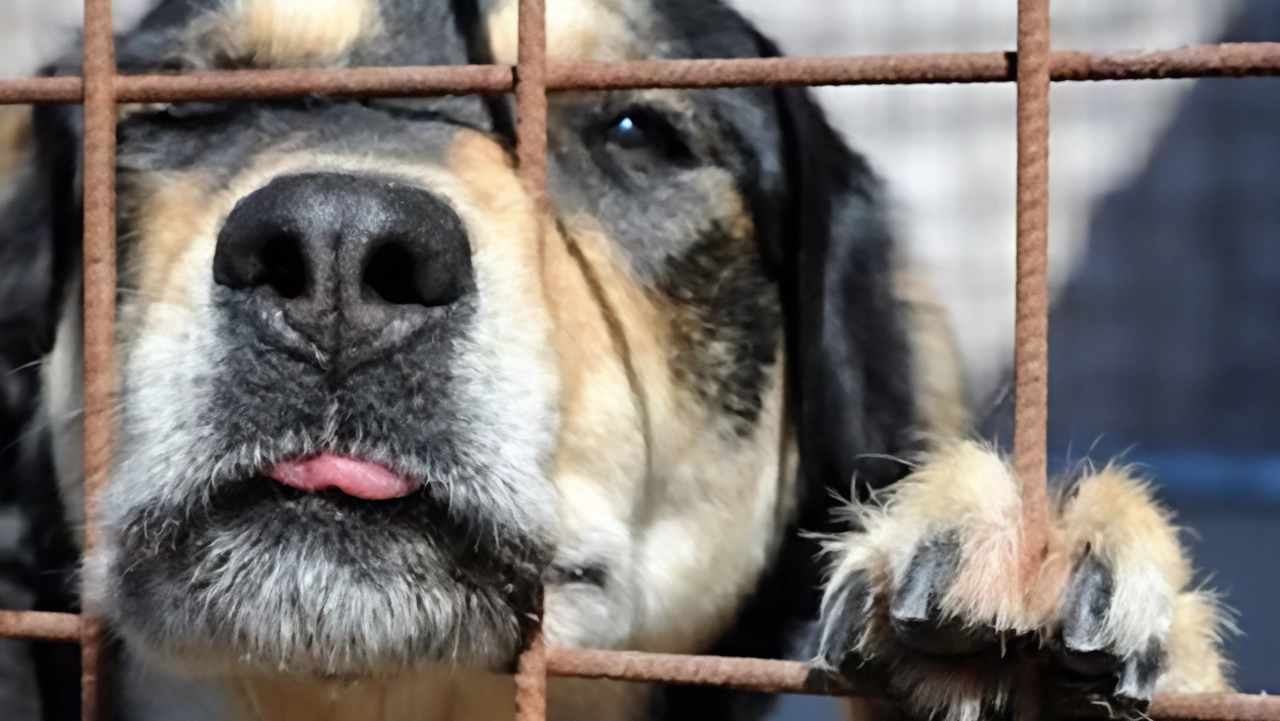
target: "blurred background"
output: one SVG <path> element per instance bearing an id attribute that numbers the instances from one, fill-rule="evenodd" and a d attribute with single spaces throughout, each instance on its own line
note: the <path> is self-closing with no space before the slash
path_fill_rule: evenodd
<path id="1" fill-rule="evenodd" d="M 1207 582 L 1236 610 L 1241 633 L 1227 641 L 1240 691 L 1280 690 L 1280 624 L 1273 611 L 1280 589 L 1271 554 L 1280 547 L 1280 140 L 1280 78 L 1055 84 L 1051 94 L 1051 273 L 1055 299 L 1051 328 L 1051 456 L 1057 469 L 1118 454 L 1144 468 L 1176 511 Z M 900 235 L 915 262 L 927 273 L 953 316 L 983 415 L 994 434 L 1006 431 L 1013 321 L 1015 145 L 1013 85 L 830 87 L 816 90 L 836 125 L 888 181 Z M 1009 50 L 1015 46 L 1015 0 L 731 0 L 794 55 L 841 55 L 904 52 Z M 1280 40 L 1280 4 L 1272 0 L 1075 0 L 1053 4 L 1053 43 L 1062 50 L 1162 49 L 1204 42 Z M 28 75 L 73 36 L 79 22 L 79 0 L 0 0 L 0 77 Z M 829 699 L 786 699 L 779 719 L 836 719 L 839 713 Z M 128 26 L 145 8 L 146 0 L 116 0 L 118 26 Z M 21 522 L 0 510 L 0 546 L 15 537 Z M 6 655 L 0 652 L 0 679 L 22 672 Z"/>
<path id="2" fill-rule="evenodd" d="M 1280 78 L 1054 84 L 1052 91 L 1050 243 L 1054 304 L 1050 334 L 1050 451 L 1053 465 L 1065 472 L 1089 457 L 1103 462 L 1119 453 L 1154 479 L 1183 526 L 1204 579 L 1238 612 L 1239 635 L 1227 640 L 1238 689 L 1249 692 L 1280 690 L 1280 623 L 1274 611 L 1280 592 L 1274 549 L 1280 549 L 1280 146 Z M 996 85 L 828 88 L 817 91 L 837 125 L 887 180 L 896 205 L 898 228 L 914 259 L 928 273 L 953 317 L 990 432 L 1007 437 L 1014 298 L 1015 87 Z M 792 55 L 1011 50 L 1016 38 L 1016 3 L 1011 0 L 793 0 L 737 0 Z M 1280 41 L 1280 4 L 1271 0 L 1078 0 L 1052 3 L 1054 47 L 1083 50 L 1164 49 L 1208 41 Z M 840 715 L 828 699 L 788 698 L 779 711 L 779 719 L 836 719 Z"/>

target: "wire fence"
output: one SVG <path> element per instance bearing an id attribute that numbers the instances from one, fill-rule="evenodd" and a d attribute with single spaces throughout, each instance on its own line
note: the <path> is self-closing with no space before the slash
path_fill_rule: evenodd
<path id="1" fill-rule="evenodd" d="M 831 58 L 548 63 L 545 50 L 545 0 L 519 0 L 518 64 L 485 66 L 221 71 L 177 76 L 118 76 L 115 65 L 110 0 L 85 0 L 83 76 L 0 81 L 0 103 L 81 103 L 84 107 L 84 418 L 86 551 L 96 544 L 97 499 L 108 478 L 111 457 L 116 284 L 115 133 L 118 103 L 277 98 L 307 95 L 382 96 L 515 93 L 517 104 L 517 154 L 521 177 L 538 202 L 546 204 L 546 125 L 548 92 L 650 88 L 1017 82 L 1017 265 L 1015 347 L 1016 386 L 1014 464 L 1023 482 L 1024 529 L 1034 541 L 1020 573 L 1030 572 L 1043 549 L 1048 512 L 1046 493 L 1047 343 L 1049 297 L 1047 276 L 1049 97 L 1050 82 L 1280 75 L 1280 44 L 1254 43 L 1211 45 L 1142 53 L 1094 53 L 1050 50 L 1049 0 L 1019 0 L 1017 52 L 937 53 Z M 633 682 L 710 685 L 762 692 L 834 695 L 877 695 L 874 678 L 833 678 L 800 662 L 546 647 L 536 632 L 520 659 L 516 674 L 516 709 L 518 721 L 544 721 L 548 675 Z M 82 657 L 82 707 L 85 721 L 105 718 L 108 664 L 101 621 L 88 615 L 0 611 L 0 638 L 80 642 Z M 1157 718 L 1234 721 L 1280 721 L 1280 698 L 1239 694 L 1161 694 L 1154 699 L 1148 713 Z M 1073 715 L 1099 714 L 1101 708 L 1054 709 Z"/>

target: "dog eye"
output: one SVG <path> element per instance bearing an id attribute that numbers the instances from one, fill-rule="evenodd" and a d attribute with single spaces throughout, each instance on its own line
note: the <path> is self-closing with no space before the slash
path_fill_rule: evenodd
<path id="1" fill-rule="evenodd" d="M 139 104 L 127 106 L 131 115 L 163 121 L 179 121 L 200 120 L 218 115 L 223 109 L 223 105 L 207 102 L 182 102 L 178 103 L 153 103 Z"/>
<path id="2" fill-rule="evenodd" d="M 604 133 L 604 139 L 607 145 L 625 151 L 652 151 L 674 158 L 686 157 L 691 154 L 676 127 L 660 113 L 645 108 L 634 108 L 619 114 L 608 124 Z"/>
<path id="3" fill-rule="evenodd" d="M 223 108 L 219 104 L 207 102 L 183 102 L 167 104 L 163 110 L 163 114 L 167 117 L 176 120 L 184 120 L 204 118 L 219 114 Z"/>
<path id="4" fill-rule="evenodd" d="M 650 143 L 652 133 L 643 121 L 631 115 L 624 115 L 615 121 L 606 133 L 606 141 L 626 149 L 635 149 L 643 147 Z"/>

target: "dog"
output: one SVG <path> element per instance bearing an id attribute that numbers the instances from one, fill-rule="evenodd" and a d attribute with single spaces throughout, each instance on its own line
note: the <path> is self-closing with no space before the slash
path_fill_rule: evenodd
<path id="1" fill-rule="evenodd" d="M 808 659 L 823 673 L 874 673 L 906 717 L 972 721 L 1011 714 L 1028 667 L 1051 685 L 1134 713 L 1158 690 L 1226 690 L 1221 614 L 1212 595 L 1198 589 L 1171 520 L 1142 481 L 1120 466 L 1082 472 L 1054 497 L 1047 554 L 1026 574 L 1019 481 L 996 450 L 974 440 L 964 380 L 945 315 L 894 244 L 883 191 L 868 164 L 833 132 L 807 89 L 747 88 L 552 94 L 548 118 L 548 211 L 521 185 L 513 159 L 515 107 L 509 97 L 323 98 L 121 106 L 118 136 L 118 394 L 112 476 L 102 498 L 101 541 L 83 560 L 83 593 L 135 657 L 218 685 L 233 717 L 248 719 L 510 719 L 513 664 L 536 624 L 553 646 Z M 130 74 L 225 69 L 514 63 L 517 33 L 515 0 L 165 0 L 116 44 L 120 72 Z M 0 228 L 5 362 L 12 368 L 43 356 L 39 387 L 53 470 L 72 529 L 83 523 L 81 393 L 79 106 L 36 106 Z M 720 0 L 548 0 L 548 52 L 553 61 L 772 57 L 779 49 Z M 551 719 L 760 719 L 768 701 L 742 691 L 552 679 L 548 699 Z M 47 73 L 79 74 L 74 53 Z"/>

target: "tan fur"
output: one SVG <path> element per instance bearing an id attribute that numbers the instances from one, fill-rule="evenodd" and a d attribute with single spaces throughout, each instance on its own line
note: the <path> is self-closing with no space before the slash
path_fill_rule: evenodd
<path id="1" fill-rule="evenodd" d="M 0 105 L 0 177 L 8 176 L 24 164 L 31 150 L 32 130 L 32 107 L 27 105 Z"/>
<path id="2" fill-rule="evenodd" d="M 25 168 L 31 157 L 32 147 L 31 107 L 23 105 L 0 106 L 0 203 L 6 202 L 12 193 L 20 172 Z"/>
<path id="3" fill-rule="evenodd" d="M 1068 532 L 1068 552 L 1073 556 L 1082 555 L 1087 547 L 1116 570 L 1116 606 L 1112 615 L 1119 615 L 1109 627 L 1114 636 L 1111 640 L 1124 650 L 1137 652 L 1145 643 L 1150 611 L 1169 612 L 1174 594 L 1182 590 L 1191 580 L 1191 570 L 1167 513 L 1153 504 L 1147 487 L 1118 468 L 1108 467 L 1081 482 L 1074 498 L 1067 502 L 1062 521 Z"/>
<path id="4" fill-rule="evenodd" d="M 644 3 L 633 0 L 546 0 L 548 58 L 552 60 L 582 60 L 613 61 L 645 58 L 652 52 L 652 44 L 643 40 L 649 19 Z M 503 4 L 490 14 L 487 23 L 492 52 L 496 63 L 515 64 L 517 57 L 518 3 L 514 0 L 504 0 Z"/>
<path id="5" fill-rule="evenodd" d="M 671 313 L 632 278 L 618 248 L 591 218 L 578 217 L 565 220 L 566 236 L 547 226 L 542 263 L 546 303 L 554 320 L 553 340 L 560 365 L 562 426 L 553 479 L 561 498 L 566 549 L 599 544 L 629 550 L 636 567 L 619 572 L 622 601 L 631 605 L 631 617 L 609 619 L 618 633 L 611 638 L 583 637 L 581 629 L 565 626 L 558 618 L 580 618 L 582 612 L 555 614 L 561 604 L 576 604 L 574 589 L 549 589 L 546 628 L 550 641 L 564 644 L 639 648 L 677 652 L 690 652 L 724 627 L 766 560 L 766 545 L 781 498 L 789 498 L 790 480 L 779 484 L 782 419 L 780 374 L 774 381 L 757 433 L 760 439 L 745 442 L 750 451 L 731 450 L 724 445 L 738 442 L 672 375 L 669 363 Z M 456 143 L 448 165 L 472 187 L 493 187 L 496 150 L 465 138 Z M 721 541 L 688 556 L 670 552 L 707 537 L 707 528 L 718 528 Z M 646 579 L 639 587 L 624 589 L 636 577 Z"/>
<path id="6" fill-rule="evenodd" d="M 1076 496 L 1065 503 L 1062 519 L 1069 554 L 1076 559 L 1087 549 L 1105 559 L 1115 571 L 1115 602 L 1106 627 L 1109 641 L 1124 652 L 1141 651 L 1152 631 L 1152 612 L 1165 616 L 1166 621 L 1156 627 L 1169 652 L 1167 672 L 1159 684 L 1161 691 L 1228 691 L 1225 662 L 1220 647 L 1224 619 L 1213 595 L 1189 587 L 1194 575 L 1168 512 L 1153 501 L 1149 486 L 1123 468 L 1110 466 L 1081 480 Z"/>
<path id="7" fill-rule="evenodd" d="M 1018 484 L 1008 467 L 994 453 L 974 443 L 951 443 L 942 447 L 928 462 L 885 494 L 883 507 L 865 507 L 859 515 L 866 532 L 849 535 L 841 552 L 842 567 L 878 569 L 876 584 L 891 584 L 901 579 L 921 542 L 952 529 L 959 529 L 962 563 L 966 570 L 942 602 L 945 610 L 954 617 L 994 619 L 996 627 L 1026 632 L 1037 628 L 1039 619 L 1027 608 L 1020 578 L 1007 570 L 1018 567 L 1021 550 L 1021 502 Z"/>
<path id="8" fill-rule="evenodd" d="M 364 721 L 398 721 L 405 718 L 420 721 L 501 721 L 512 717 L 513 681 L 511 677 L 473 673 L 452 674 L 442 672 L 434 674 L 424 673 L 409 679 L 320 682 L 288 676 L 258 677 L 240 680 L 233 689 L 239 707 L 232 709 L 233 718 L 249 721 L 342 721 L 349 719 Z"/>
<path id="9" fill-rule="evenodd" d="M 132 219 L 135 234 L 146 241 L 139 244 L 133 267 L 128 276 L 140 288 L 144 288 L 152 300 L 170 303 L 181 303 L 187 290 L 187 278 L 175 272 L 192 245 L 192 240 L 217 231 L 213 224 L 218 219 L 208 212 L 211 189 L 209 179 L 193 173 L 167 173 L 150 177 L 147 189 L 139 189 L 132 201 L 139 211 Z"/>
<path id="10" fill-rule="evenodd" d="M 514 680 L 508 675 L 440 671 L 422 673 L 411 678 L 327 682 L 288 676 L 241 678 L 229 684 L 233 704 L 227 711 L 227 721 L 509 721 L 514 718 Z M 564 679 L 548 679 L 548 706 L 567 718 L 596 718 L 627 719 L 643 706 L 643 685 Z"/>
<path id="11" fill-rule="evenodd" d="M 912 351 L 919 431 L 930 438 L 943 441 L 968 436 L 972 424 L 970 392 L 957 341 L 949 316 L 922 274 L 912 268 L 903 266 L 895 274 L 895 289 L 905 311 Z"/>
<path id="12" fill-rule="evenodd" d="M 222 55 L 236 62 L 249 63 L 259 67 L 294 67 L 319 64 L 331 64 L 339 61 L 359 43 L 376 34 L 382 25 L 376 0 L 226 0 L 225 6 L 201 27 L 199 41 L 214 48 Z"/>
<path id="13" fill-rule="evenodd" d="M 1168 668 L 1158 687 L 1162 691 L 1172 691 L 1192 693 L 1209 692 L 1227 692 L 1233 690 L 1227 677 L 1231 665 L 1222 654 L 1222 635 L 1231 625 L 1224 617 L 1216 597 L 1206 591 L 1186 591 L 1175 596 L 1172 626 L 1168 640 Z"/>
<path id="14" fill-rule="evenodd" d="M 1102 647 L 1122 657 L 1142 652 L 1154 638 L 1168 648 L 1168 668 L 1156 686 L 1161 691 L 1226 690 L 1219 636 L 1223 621 L 1212 596 L 1187 588 L 1193 574 L 1168 513 L 1155 503 L 1146 484 L 1113 466 L 1080 479 L 1071 496 L 1057 503 L 1049 531 L 1049 549 L 1037 573 L 1028 578 L 1015 572 L 1025 554 L 1019 479 L 993 450 L 973 442 L 945 444 L 926 463 L 871 504 L 853 510 L 863 531 L 850 534 L 832 548 L 839 561 L 834 576 L 866 573 L 876 600 L 867 626 L 857 644 L 859 654 L 893 663 L 892 685 L 917 712 L 942 715 L 950 721 L 974 721 L 986 701 L 1002 704 L 1018 679 L 990 667 L 909 651 L 897 641 L 889 624 L 888 607 L 917 549 L 928 540 L 949 534 L 960 543 L 960 567 L 956 578 L 940 602 L 944 615 L 964 625 L 1050 638 L 1060 627 L 1061 602 L 1074 570 L 1084 554 L 1094 554 L 1114 572 L 1114 597 L 1105 621 Z"/>

